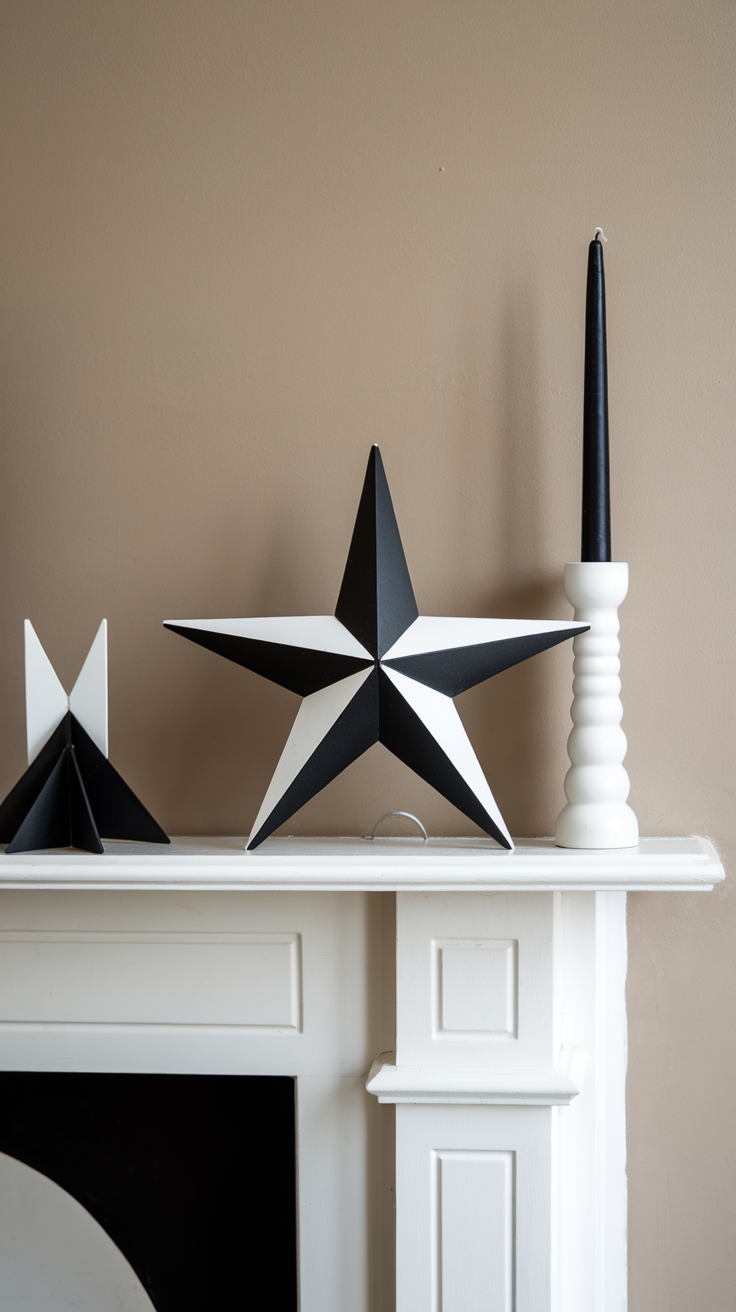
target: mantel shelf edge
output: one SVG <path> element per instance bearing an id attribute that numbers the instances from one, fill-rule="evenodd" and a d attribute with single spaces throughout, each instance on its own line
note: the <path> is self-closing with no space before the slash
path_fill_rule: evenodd
<path id="1" fill-rule="evenodd" d="M 707 891 L 726 876 L 715 846 L 705 837 L 643 838 L 636 848 L 588 851 L 557 848 L 552 839 L 519 839 L 513 852 L 504 852 L 487 840 L 463 838 L 408 839 L 314 838 L 273 838 L 255 853 L 246 853 L 243 837 L 177 838 L 166 848 L 118 842 L 106 843 L 103 857 L 68 850 L 0 857 L 0 888 L 280 890 L 514 892 L 549 891 Z"/>

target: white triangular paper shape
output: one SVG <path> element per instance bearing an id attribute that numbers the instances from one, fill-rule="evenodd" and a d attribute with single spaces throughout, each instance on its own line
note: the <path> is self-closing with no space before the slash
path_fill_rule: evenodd
<path id="1" fill-rule="evenodd" d="M 51 736 L 67 712 L 69 705 L 67 696 L 30 622 L 27 618 L 24 623 L 25 656 L 26 715 L 28 760 L 29 766 Z"/>
<path id="2" fill-rule="evenodd" d="M 372 671 L 370 667 L 305 697 L 302 702 L 251 832 L 251 838 L 257 834 L 265 821 L 327 734 L 355 696 Z"/>
<path id="3" fill-rule="evenodd" d="M 107 677 L 107 620 L 103 619 L 70 695 L 69 708 L 106 758 L 108 755 L 108 700 Z"/>

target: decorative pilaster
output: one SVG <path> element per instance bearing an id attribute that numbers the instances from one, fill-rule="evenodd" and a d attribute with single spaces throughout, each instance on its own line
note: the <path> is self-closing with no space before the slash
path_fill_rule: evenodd
<path id="1" fill-rule="evenodd" d="M 638 819 L 627 802 L 631 782 L 623 765 L 628 743 L 620 724 L 623 713 L 620 678 L 618 609 L 628 592 L 628 565 L 624 563 L 587 561 L 565 565 L 565 593 L 575 609 L 575 619 L 589 624 L 589 630 L 574 639 L 572 729 L 567 743 L 571 765 L 564 782 L 567 803 L 557 820 L 555 840 L 558 846 L 590 849 L 631 847 L 639 843 Z"/>
<path id="2" fill-rule="evenodd" d="M 626 898 L 625 892 L 400 893 L 397 897 L 396 1054 L 381 1054 L 370 1071 L 367 1087 L 381 1102 L 396 1103 L 396 1312 L 589 1312 L 626 1312 L 625 1052 Z"/>

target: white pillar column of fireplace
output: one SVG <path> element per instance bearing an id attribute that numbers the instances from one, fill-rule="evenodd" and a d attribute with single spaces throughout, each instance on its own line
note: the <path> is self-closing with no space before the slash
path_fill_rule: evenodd
<path id="1" fill-rule="evenodd" d="M 56 853 L 0 858 L 0 1066 L 4 1069 L 198 1072 L 291 1075 L 297 1078 L 300 1312 L 390 1312 L 394 1287 L 391 1260 L 393 1145 L 388 1104 L 395 1104 L 395 1291 L 397 1312 L 623 1312 L 626 1306 L 626 891 L 708 889 L 725 874 L 706 839 L 643 839 L 635 849 L 592 852 L 568 850 L 534 839 L 505 854 L 482 840 L 275 840 L 250 855 L 235 840 L 180 840 L 164 852 L 109 843 L 104 858 Z M 367 898 L 370 893 L 395 894 L 396 985 L 393 997 L 393 898 Z"/>

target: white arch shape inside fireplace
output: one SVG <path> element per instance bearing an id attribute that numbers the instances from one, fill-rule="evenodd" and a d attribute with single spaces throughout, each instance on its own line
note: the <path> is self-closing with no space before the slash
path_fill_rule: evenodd
<path id="1" fill-rule="evenodd" d="M 151 1301 L 126 1258 L 90 1213 L 64 1189 L 26 1164 L 0 1152 L 0 1285 L 4 1312 L 37 1312 L 43 1308 L 55 1312 L 154 1312 Z"/>

